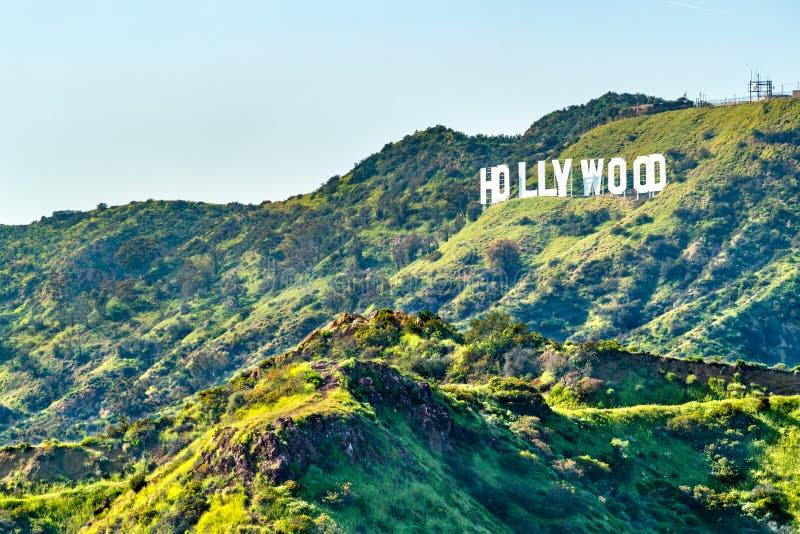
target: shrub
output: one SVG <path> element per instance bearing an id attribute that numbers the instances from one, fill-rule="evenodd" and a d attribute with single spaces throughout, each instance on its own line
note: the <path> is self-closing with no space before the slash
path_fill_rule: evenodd
<path id="1" fill-rule="evenodd" d="M 197 394 L 202 410 L 203 415 L 210 420 L 216 420 L 222 413 L 227 403 L 230 392 L 227 387 L 222 386 L 218 386 L 200 392 Z"/>
<path id="2" fill-rule="evenodd" d="M 129 486 L 133 491 L 138 493 L 146 484 L 146 478 L 145 474 L 140 472 L 141 473 L 134 473 L 129 480 Z"/>
<path id="3" fill-rule="evenodd" d="M 477 201 L 470 201 L 467 207 L 466 214 L 467 212 L 467 217 L 469 221 L 474 221 L 478 219 L 483 212 L 483 208 L 481 204 Z"/>
<path id="4" fill-rule="evenodd" d="M 525 415 L 544 415 L 550 411 L 542 396 L 529 382 L 516 378 L 505 378 L 493 377 L 489 382 L 489 386 L 492 392 L 493 397 L 502 403 L 508 405 L 511 409 L 517 413 Z"/>
<path id="5" fill-rule="evenodd" d="M 510 315 L 497 312 L 490 312 L 481 317 L 472 319 L 469 323 L 469 329 L 464 336 L 467 343 L 471 343 L 482 340 L 489 337 L 492 333 L 500 333 L 513 325 Z"/>
<path id="6" fill-rule="evenodd" d="M 486 260 L 491 268 L 502 271 L 508 278 L 514 278 L 520 267 L 520 254 L 517 245 L 511 241 L 505 238 L 496 240 L 489 245 L 485 252 Z"/>
<path id="7" fill-rule="evenodd" d="M 603 479 L 611 474 L 611 469 L 608 463 L 595 459 L 588 455 L 582 455 L 576 459 L 585 474 L 593 481 L 598 481 Z"/>
<path id="8" fill-rule="evenodd" d="M 230 395 L 228 399 L 226 410 L 226 414 L 232 414 L 239 408 L 246 404 L 246 398 L 245 393 L 241 391 L 237 391 Z"/>
<path id="9" fill-rule="evenodd" d="M 726 382 L 723 378 L 711 377 L 708 380 L 707 384 L 710 390 L 719 398 L 725 398 L 727 393 Z"/>
<path id="10" fill-rule="evenodd" d="M 557 383 L 549 392 L 548 399 L 551 404 L 568 407 L 578 407 L 580 404 L 580 399 L 577 393 L 569 387 Z"/>
<path id="11" fill-rule="evenodd" d="M 123 270 L 130 272 L 141 273 L 148 269 L 153 262 L 161 255 L 161 247 L 157 241 L 150 237 L 136 237 L 123 243 L 114 255 L 114 259 Z"/>
<path id="12" fill-rule="evenodd" d="M 552 465 L 554 470 L 558 472 L 563 477 L 574 480 L 582 478 L 584 475 L 584 469 L 575 460 L 571 458 L 565 459 L 556 459 Z"/>
<path id="13" fill-rule="evenodd" d="M 127 319 L 130 315 L 130 308 L 116 297 L 112 297 L 105 306 L 105 313 L 107 318 L 113 321 L 122 321 Z"/>
<path id="14" fill-rule="evenodd" d="M 689 413 L 691 414 L 677 415 L 667 420 L 666 425 L 667 430 L 678 436 L 692 440 L 702 440 L 710 436 L 711 431 L 704 417 L 701 413 Z"/>
<path id="15" fill-rule="evenodd" d="M 398 269 L 414 261 L 419 256 L 435 249 L 435 242 L 429 239 L 426 239 L 414 232 L 405 236 L 394 238 L 391 247 L 391 254 L 392 260 Z"/>
<path id="16" fill-rule="evenodd" d="M 181 487 L 181 492 L 176 501 L 174 506 L 169 509 L 161 518 L 155 531 L 180 532 L 184 532 L 197 523 L 198 520 L 209 507 L 199 482 L 191 482 Z"/>
<path id="17" fill-rule="evenodd" d="M 318 373 L 313 371 L 306 374 L 306 383 L 312 384 L 316 390 L 323 385 L 324 381 L 323 377 Z"/>
<path id="18" fill-rule="evenodd" d="M 787 511 L 788 507 L 788 499 L 785 493 L 781 489 L 769 484 L 761 484 L 754 487 L 748 496 L 747 503 L 743 506 L 743 510 L 758 517 L 768 518 L 780 520 L 784 520 L 790 517 Z"/>
<path id="19" fill-rule="evenodd" d="M 362 348 L 385 348 L 398 340 L 401 334 L 401 331 L 396 324 L 396 318 L 391 310 L 385 309 L 381 309 L 376 314 L 373 320 L 368 324 L 362 325 L 356 332 L 354 336 L 358 344 Z"/>
<path id="20" fill-rule="evenodd" d="M 424 377 L 439 380 L 443 379 L 447 373 L 448 368 L 452 360 L 449 356 L 433 356 L 429 357 L 419 358 L 412 362 L 410 367 L 412 371 Z"/>
<path id="21" fill-rule="evenodd" d="M 747 390 L 746 386 L 740 383 L 736 382 L 732 382 L 726 386 L 726 390 L 727 396 L 731 398 L 743 398 L 745 395 Z"/>
<path id="22" fill-rule="evenodd" d="M 507 377 L 519 377 L 530 376 L 538 374 L 538 369 L 533 360 L 533 355 L 531 350 L 520 347 L 515 347 L 504 354 L 503 374 Z"/>
<path id="23" fill-rule="evenodd" d="M 304 514 L 285 519 L 283 519 L 275 522 L 274 527 L 276 533 L 283 534 L 298 534 L 311 533 L 317 530 L 313 519 L 309 516 Z"/>
<path id="24" fill-rule="evenodd" d="M 728 458 L 723 456 L 719 456 L 713 460 L 711 470 L 711 475 L 726 484 L 732 484 L 742 479 L 742 474 L 738 466 Z"/>
<path id="25" fill-rule="evenodd" d="M 721 510 L 731 510 L 737 508 L 737 501 L 735 495 L 723 492 L 718 492 L 706 486 L 700 485 L 696 485 L 692 490 L 692 499 L 705 510 L 718 512 Z"/>

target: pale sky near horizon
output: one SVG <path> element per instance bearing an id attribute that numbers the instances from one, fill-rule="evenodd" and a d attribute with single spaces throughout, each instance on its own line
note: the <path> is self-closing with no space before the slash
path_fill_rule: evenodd
<path id="1" fill-rule="evenodd" d="M 348 172 L 354 163 L 407 134 L 438 124 L 471 134 L 521 133 L 537 118 L 553 110 L 587 101 L 608 91 L 641 92 L 667 98 L 703 93 L 710 99 L 744 95 L 751 70 L 757 70 L 788 90 L 800 83 L 800 2 L 699 0 L 595 1 L 374 1 L 308 2 L 167 0 L 114 1 L 0 0 L 0 224 L 24 224 L 56 210 L 90 209 L 101 202 L 116 205 L 149 198 L 254 203 L 312 191 L 331 176 Z"/>

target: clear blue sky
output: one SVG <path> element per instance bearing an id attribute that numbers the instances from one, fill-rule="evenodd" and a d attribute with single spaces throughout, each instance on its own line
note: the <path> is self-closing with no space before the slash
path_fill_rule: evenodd
<path id="1" fill-rule="evenodd" d="M 102 201 L 112 205 L 151 198 L 255 203 L 313 190 L 333 174 L 345 174 L 356 161 L 413 131 L 440 123 L 467 133 L 521 133 L 533 120 L 550 111 L 613 91 L 641 92 L 671 98 L 703 91 L 711 99 L 743 94 L 752 68 L 789 87 L 800 81 L 800 1 L 695 0 L 458 2 L 414 1 L 271 2 L 267 0 L 114 0 L 5 0 L 0 7 L 0 223 L 25 223 L 61 209 L 90 209 Z"/>

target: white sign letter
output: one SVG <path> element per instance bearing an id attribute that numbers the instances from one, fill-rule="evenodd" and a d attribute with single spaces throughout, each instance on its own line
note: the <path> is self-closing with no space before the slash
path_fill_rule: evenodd
<path id="1" fill-rule="evenodd" d="M 546 188 L 546 161 L 538 161 L 538 192 L 539 196 L 557 196 L 558 192 L 556 188 Z"/>
<path id="2" fill-rule="evenodd" d="M 633 167 L 633 186 L 638 195 L 647 193 L 650 189 L 650 185 L 654 183 L 654 171 L 653 164 L 648 156 L 639 156 L 634 160 Z M 645 173 L 644 181 L 642 181 L 642 167 L 644 167 Z"/>
<path id="3" fill-rule="evenodd" d="M 492 168 L 492 180 L 495 181 L 497 189 L 497 201 L 493 199 L 493 203 L 503 202 L 509 199 L 511 190 L 510 183 L 510 171 L 507 165 L 500 165 Z"/>
<path id="4" fill-rule="evenodd" d="M 538 191 L 534 189 L 535 190 L 528 190 L 526 187 L 526 162 L 518 162 L 519 186 L 519 194 L 520 198 L 526 198 L 538 196 Z"/>
<path id="5" fill-rule="evenodd" d="M 491 193 L 491 199 L 492 203 L 496 202 L 497 192 L 496 185 L 492 179 L 491 172 L 487 173 L 487 168 L 480 168 L 480 191 L 481 199 L 480 201 L 483 206 L 490 202 L 487 196 L 487 192 Z"/>
<path id="6" fill-rule="evenodd" d="M 666 185 L 666 164 L 665 157 L 661 154 L 651 154 L 650 157 L 651 162 L 658 165 L 658 172 L 653 174 L 658 177 L 654 182 L 651 188 L 651 191 L 656 192 L 662 191 Z"/>
<path id="7" fill-rule="evenodd" d="M 624 195 L 627 188 L 627 166 L 626 161 L 622 158 L 617 157 L 611 159 L 608 164 L 607 177 L 608 175 L 608 188 L 610 193 L 614 195 Z"/>
<path id="8" fill-rule="evenodd" d="M 555 178 L 558 190 L 558 197 L 567 197 L 567 182 L 571 169 L 572 159 L 565 159 L 563 170 L 558 160 L 552 160 Z"/>
<path id="9" fill-rule="evenodd" d="M 584 186 L 584 196 L 590 196 L 593 189 L 596 196 L 602 194 L 602 179 L 604 158 L 597 160 L 581 160 L 581 164 Z"/>

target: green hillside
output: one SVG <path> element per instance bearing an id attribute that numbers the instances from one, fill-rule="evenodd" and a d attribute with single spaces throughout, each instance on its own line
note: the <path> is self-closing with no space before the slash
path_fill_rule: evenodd
<path id="1" fill-rule="evenodd" d="M 503 311 L 559 341 L 607 338 L 669 355 L 713 357 L 798 365 L 796 259 L 797 249 L 797 142 L 800 100 L 789 100 L 732 107 L 661 111 L 690 105 L 635 95 L 612 95 L 550 114 L 519 137 L 467 136 L 440 126 L 417 132 L 366 158 L 345 176 L 331 178 L 314 193 L 254 206 L 147 201 L 82 213 L 62 212 L 25 227 L 0 226 L 0 443 L 36 442 L 52 438 L 79 440 L 86 435 L 167 409 L 195 392 L 223 382 L 239 369 L 286 350 L 340 311 L 369 312 L 385 306 L 416 312 L 428 309 L 461 326 L 490 310 Z M 670 186 L 659 196 L 645 202 L 609 198 L 513 200 L 483 212 L 478 203 L 477 176 L 479 167 L 537 157 L 622 155 L 627 157 L 658 151 L 668 154 Z"/>
<path id="2" fill-rule="evenodd" d="M 312 334 L 293 351 L 267 359 L 222 386 L 204 391 L 168 415 L 121 425 L 76 444 L 50 442 L 34 447 L 8 447 L 0 450 L 0 524 L 6 532 L 187 532 L 265 531 L 274 532 L 563 532 L 651 531 L 732 532 L 790 531 L 800 519 L 798 428 L 800 381 L 795 374 L 756 366 L 712 364 L 633 353 L 611 342 L 574 344 L 549 340 L 498 314 L 474 321 L 463 334 L 431 314 L 412 316 L 383 309 L 369 319 L 347 314 Z M 627 406 L 638 395 L 638 406 Z"/>
<path id="3" fill-rule="evenodd" d="M 280 202 L 251 206 L 148 201 L 83 213 L 59 213 L 28 226 L 0 228 L 0 441 L 32 441 L 52 437 L 79 439 L 88 432 L 102 430 L 107 423 L 149 414 L 207 386 L 220 382 L 239 369 L 290 347 L 339 310 L 359 310 L 391 299 L 383 294 L 389 275 L 418 256 L 430 253 L 462 224 L 472 195 L 472 173 L 484 161 L 504 157 L 518 142 L 513 138 L 473 138 L 439 127 L 408 137 L 361 162 L 348 176 L 332 178 L 316 192 Z"/>
<path id="4" fill-rule="evenodd" d="M 520 138 L 469 137 L 439 126 L 407 137 L 358 163 L 345 177 L 333 177 L 317 191 L 281 202 L 250 206 L 147 201 L 84 213 L 61 212 L 25 227 L 0 226 L 0 440 L 7 442 L 35 441 L 52 437 L 77 439 L 110 423 L 155 412 L 202 388 L 219 382 L 241 367 L 288 348 L 335 313 L 394 303 L 390 277 L 416 258 L 433 253 L 467 222 L 481 214 L 474 192 L 474 178 L 480 166 L 507 158 L 521 147 Z M 591 125 L 586 117 L 617 118 L 633 105 L 649 102 L 662 106 L 685 106 L 637 95 L 607 95 L 588 104 L 553 113 L 544 119 L 567 143 Z"/>
<path id="5" fill-rule="evenodd" d="M 630 161 L 638 155 L 660 152 L 667 155 L 670 184 L 657 197 L 636 201 L 613 197 L 583 198 L 576 179 L 576 198 L 567 200 L 552 198 L 518 199 L 494 206 L 440 248 L 441 258 L 420 260 L 402 270 L 396 277 L 417 290 L 398 301 L 400 308 L 434 309 L 449 320 L 460 321 L 486 310 L 505 310 L 543 333 L 561 339 L 616 338 L 670 355 L 717 357 L 796 365 L 800 362 L 800 318 L 798 252 L 800 243 L 799 166 L 800 99 L 719 108 L 699 108 L 617 121 L 590 131 L 560 155 L 561 159 L 619 155 Z M 508 265 L 493 260 L 487 252 L 500 239 L 519 257 Z"/>

